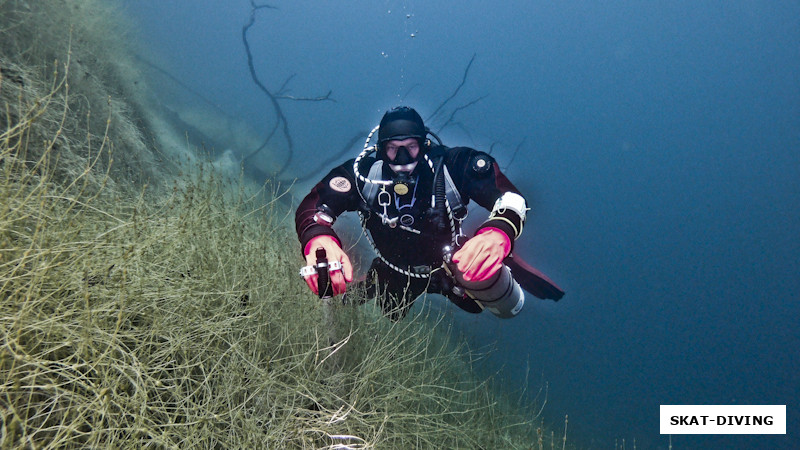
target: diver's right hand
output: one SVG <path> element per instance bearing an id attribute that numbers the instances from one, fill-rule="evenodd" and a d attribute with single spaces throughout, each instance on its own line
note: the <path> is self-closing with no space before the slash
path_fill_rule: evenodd
<path id="1" fill-rule="evenodd" d="M 316 265 L 316 250 L 320 248 L 324 248 L 329 263 L 333 261 L 339 261 L 343 269 L 329 272 L 332 287 L 334 296 L 344 293 L 346 289 L 346 283 L 353 281 L 353 267 L 348 257 L 339 244 L 333 237 L 326 235 L 322 235 L 314 238 L 309 241 L 304 250 L 306 264 L 312 266 Z M 318 277 L 317 273 L 304 277 L 307 284 L 314 294 L 318 295 Z"/>

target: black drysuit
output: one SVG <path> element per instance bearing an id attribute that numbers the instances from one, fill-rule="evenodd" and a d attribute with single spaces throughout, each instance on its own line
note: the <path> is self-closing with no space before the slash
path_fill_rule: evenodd
<path id="1" fill-rule="evenodd" d="M 434 172 L 426 160 L 421 159 L 409 178 L 416 180 L 405 195 L 397 195 L 389 185 L 384 192 L 370 197 L 363 181 L 355 176 L 353 165 L 355 160 L 350 160 L 330 171 L 303 200 L 296 211 L 296 230 L 303 250 L 312 238 L 322 235 L 329 235 L 340 241 L 332 227 L 314 222 L 314 214 L 322 208 L 335 217 L 347 211 L 360 211 L 379 256 L 374 260 L 367 277 L 369 287 L 377 287 L 380 293 L 379 301 L 385 314 L 394 320 L 402 318 L 418 296 L 425 292 L 442 293 L 464 310 L 480 313 L 481 309 L 473 300 L 452 294 L 446 280 L 436 271 L 428 277 L 430 271 L 442 265 L 444 247 L 451 244 L 452 230 L 449 216 L 443 208 L 430 208 L 434 191 Z M 445 165 L 462 201 L 463 211 L 455 211 L 455 217 L 461 217 L 470 199 L 491 212 L 496 201 L 506 192 L 520 193 L 503 174 L 491 156 L 467 147 L 449 148 L 437 145 L 425 152 L 436 169 L 441 162 Z M 518 238 L 523 225 L 518 214 L 510 211 L 497 211 L 478 228 L 492 227 L 503 231 L 512 243 Z M 359 174 L 374 180 L 375 171 L 368 177 L 377 159 L 365 156 L 359 163 Z M 384 163 L 379 179 L 390 180 L 394 174 Z M 396 219 L 394 228 L 387 224 L 382 215 L 387 219 Z M 380 188 L 372 183 L 368 183 L 379 192 Z M 455 210 L 460 205 L 451 205 Z"/>

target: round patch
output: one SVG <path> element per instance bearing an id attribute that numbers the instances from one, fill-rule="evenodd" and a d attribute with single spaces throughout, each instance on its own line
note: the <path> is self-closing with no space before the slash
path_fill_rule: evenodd
<path id="1" fill-rule="evenodd" d="M 407 184 L 401 183 L 399 183 L 394 185 L 394 192 L 399 195 L 405 195 L 409 192 L 409 188 Z"/>
<path id="2" fill-rule="evenodd" d="M 350 191 L 351 187 L 350 181 L 343 177 L 335 177 L 330 180 L 329 184 L 330 188 L 338 192 L 342 192 L 342 193 Z"/>

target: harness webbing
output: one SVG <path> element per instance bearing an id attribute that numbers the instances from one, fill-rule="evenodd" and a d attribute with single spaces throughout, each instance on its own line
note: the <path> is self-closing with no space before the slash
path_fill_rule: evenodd
<path id="1" fill-rule="evenodd" d="M 461 233 L 459 224 L 467 216 L 455 217 L 454 211 L 466 213 L 466 208 L 446 166 L 442 164 L 442 170 L 445 182 L 445 206 L 451 230 L 451 245 L 457 245 L 457 239 Z M 424 273 L 404 269 L 391 262 L 384 257 L 376 246 L 366 225 L 367 216 L 359 210 L 362 227 L 369 242 L 380 259 L 390 268 L 407 276 L 415 278 L 428 278 L 430 274 L 430 268 Z M 365 182 L 361 192 L 365 205 L 364 211 L 371 211 L 380 189 L 385 188 L 381 184 L 370 182 Z M 382 173 L 383 161 L 379 160 L 373 163 L 369 171 L 368 180 L 380 180 Z M 431 206 L 435 208 L 435 195 Z M 460 222 L 457 227 L 456 221 Z"/>

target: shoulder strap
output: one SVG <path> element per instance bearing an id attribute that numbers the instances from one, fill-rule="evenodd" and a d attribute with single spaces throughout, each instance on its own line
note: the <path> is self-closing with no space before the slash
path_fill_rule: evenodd
<path id="1" fill-rule="evenodd" d="M 454 151 L 444 146 L 437 146 L 430 154 L 436 158 L 434 181 L 435 184 L 438 176 L 443 176 L 445 184 L 445 195 L 453 216 L 456 220 L 461 220 L 465 218 L 467 213 L 467 208 L 450 174 L 446 163 L 448 151 Z M 436 189 L 434 186 L 434 193 Z"/>
<path id="2" fill-rule="evenodd" d="M 466 217 L 467 209 L 448 171 L 446 164 L 443 164 L 442 168 L 445 179 L 445 191 L 446 197 L 451 209 L 453 216 L 458 220 L 464 219 Z"/>
<path id="3" fill-rule="evenodd" d="M 380 187 L 374 183 L 364 183 L 362 190 L 363 199 L 366 201 L 365 209 L 371 208 L 375 201 Z M 383 166 L 383 160 L 377 160 L 372 164 L 367 178 L 373 180 L 381 179 Z"/>

